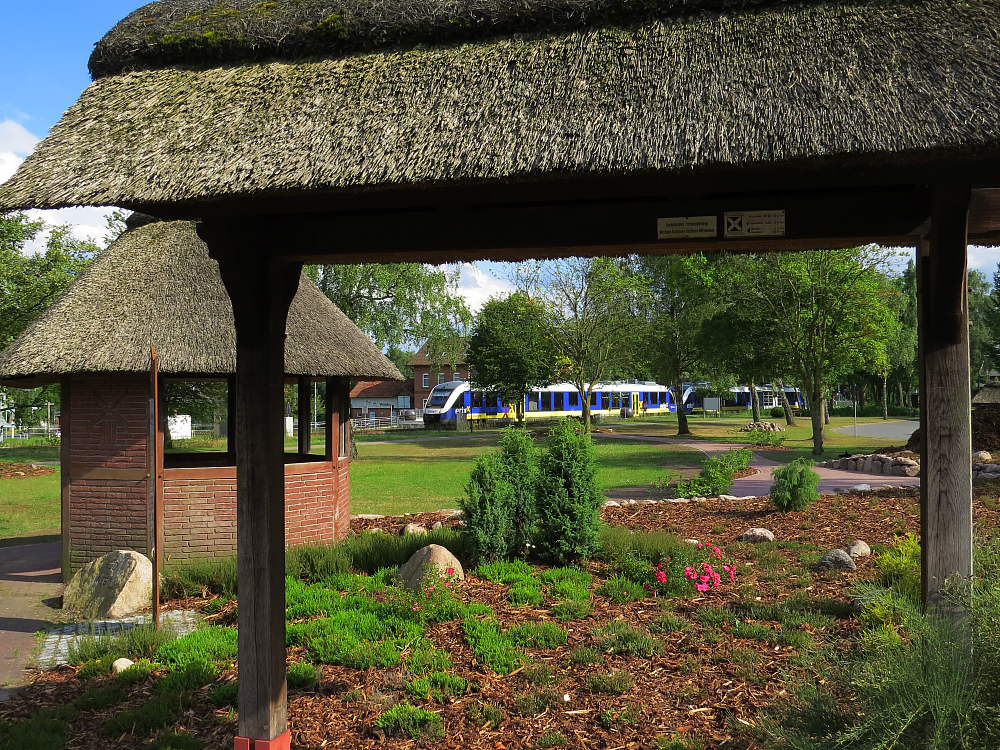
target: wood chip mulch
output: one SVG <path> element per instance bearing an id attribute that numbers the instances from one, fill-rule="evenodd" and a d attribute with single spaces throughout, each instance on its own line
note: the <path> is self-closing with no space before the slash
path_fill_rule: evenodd
<path id="1" fill-rule="evenodd" d="M 595 595 L 592 615 L 567 625 L 569 644 L 551 649 L 527 649 L 534 661 L 552 668 L 552 685 L 531 685 L 525 669 L 503 677 L 480 665 L 464 639 L 460 622 L 447 622 L 428 627 L 427 638 L 450 653 L 455 665 L 451 672 L 467 678 L 473 686 L 470 694 L 438 703 L 413 697 L 405 690 L 409 677 L 402 668 L 361 670 L 323 665 L 319 688 L 289 691 L 289 720 L 295 748 L 437 748 L 449 750 L 534 750 L 543 735 L 557 732 L 565 738 L 565 747 L 593 750 L 629 750 L 652 747 L 657 737 L 687 736 L 702 741 L 705 747 L 763 750 L 742 728 L 758 723 L 762 709 L 787 702 L 790 676 L 813 678 L 798 648 L 733 637 L 727 629 L 706 628 L 697 617 L 702 610 L 749 598 L 775 604 L 795 594 L 847 602 L 850 584 L 873 573 L 874 558 L 860 558 L 856 573 L 818 572 L 811 566 L 822 553 L 860 538 L 876 549 L 918 529 L 919 509 L 915 491 L 898 490 L 824 497 L 807 511 L 780 514 L 765 499 L 627 505 L 602 510 L 605 521 L 635 529 L 665 531 L 719 545 L 738 566 L 737 582 L 694 598 L 663 601 L 649 598 L 623 605 Z M 688 622 L 683 631 L 658 635 L 664 651 L 649 658 L 604 653 L 600 666 L 571 665 L 566 654 L 577 645 L 598 646 L 592 630 L 616 618 L 645 628 L 667 611 Z M 47 706 L 65 705 L 94 684 L 76 681 L 74 667 L 32 672 L 32 684 L 0 707 L 0 720 L 28 716 Z M 115 712 L 140 705 L 152 693 L 150 683 L 129 688 L 128 703 L 101 711 L 83 712 L 73 723 L 69 748 L 120 750 L 140 746 L 146 739 L 103 736 L 100 725 Z M 386 737 L 374 724 L 379 714 L 404 699 L 441 714 L 447 735 L 439 740 Z M 235 713 L 208 703 L 206 687 L 174 727 L 202 739 L 208 748 L 231 748 L 236 729 Z M 492 606 L 506 627 L 523 622 L 551 621 L 549 607 L 515 607 L 506 600 L 507 587 L 468 576 L 460 596 Z M 406 523 L 453 525 L 459 521 L 433 512 L 392 518 L 351 520 L 354 534 L 375 527 L 397 534 Z M 620 669 L 629 672 L 635 684 L 621 696 L 594 694 L 587 678 Z M 995 534 L 1000 518 L 996 497 L 987 490 L 974 504 L 978 530 Z M 817 644 L 833 643 L 856 634 L 858 622 L 848 617 L 822 632 L 801 625 Z M 765 550 L 736 541 L 745 530 L 759 526 L 771 529 L 780 543 Z M 485 703 L 501 705 L 506 715 L 498 728 L 469 718 L 469 707 Z M 517 697 L 541 690 L 549 700 L 539 711 L 520 715 Z M 599 562 L 589 566 L 599 583 L 608 573 Z M 298 649 L 289 649 L 289 662 L 303 658 Z M 204 600 L 187 599 L 182 604 L 195 607 Z"/>
<path id="2" fill-rule="evenodd" d="M 46 466 L 37 466 L 27 463 L 14 463 L 0 462 L 0 479 L 11 479 L 31 477 L 47 475 L 55 472 L 55 468 Z"/>

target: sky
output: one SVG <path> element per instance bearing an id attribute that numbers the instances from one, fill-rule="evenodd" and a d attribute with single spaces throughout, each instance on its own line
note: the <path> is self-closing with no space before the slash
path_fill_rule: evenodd
<path id="1" fill-rule="evenodd" d="M 142 0 L 39 0 L 35 3 L 6 3 L 3 10 L 4 40 L 0 47 L 0 182 L 5 181 L 90 82 L 86 64 L 94 44 L 119 20 L 142 4 Z M 491 296 L 512 290 L 504 264 L 460 264 L 459 291 L 475 311 Z M 75 236 L 100 242 L 105 234 L 105 217 L 110 209 L 75 208 L 29 213 L 52 224 L 70 224 Z M 1000 259 L 1000 250 L 972 246 L 969 251 L 969 267 L 984 272 L 991 281 Z"/>

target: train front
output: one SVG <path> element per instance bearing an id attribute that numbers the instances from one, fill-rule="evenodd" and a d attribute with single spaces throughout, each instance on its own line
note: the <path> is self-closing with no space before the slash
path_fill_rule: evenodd
<path id="1" fill-rule="evenodd" d="M 425 426 L 435 424 L 455 424 L 457 415 L 456 409 L 463 405 L 460 401 L 461 397 L 468 389 L 468 384 L 463 381 L 451 381 L 439 384 L 433 388 L 426 402 L 423 414 Z"/>

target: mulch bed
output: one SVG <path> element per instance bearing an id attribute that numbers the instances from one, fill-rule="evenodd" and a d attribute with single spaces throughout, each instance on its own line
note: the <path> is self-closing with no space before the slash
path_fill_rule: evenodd
<path id="1" fill-rule="evenodd" d="M 47 475 L 55 472 L 55 467 L 37 466 L 27 463 L 14 463 L 0 462 L 0 479 L 10 479 L 23 478 Z"/>
<path id="2" fill-rule="evenodd" d="M 591 617 L 568 624 L 569 644 L 549 650 L 527 649 L 536 662 L 551 666 L 555 680 L 550 689 L 530 686 L 523 671 L 502 677 L 477 664 L 457 621 L 429 626 L 427 635 L 436 645 L 449 651 L 456 665 L 451 672 L 468 678 L 476 687 L 470 694 L 438 704 L 406 696 L 407 676 L 402 668 L 361 670 L 323 665 L 323 680 L 316 690 L 291 690 L 289 696 L 289 721 L 296 748 L 470 748 L 476 750 L 530 750 L 545 733 L 559 732 L 566 740 L 565 747 L 610 750 L 651 748 L 655 737 L 678 734 L 698 738 L 712 748 L 760 748 L 739 727 L 756 724 L 763 708 L 788 702 L 788 674 L 808 676 L 795 648 L 711 633 L 697 620 L 697 612 L 755 594 L 764 602 L 779 602 L 794 593 L 848 602 L 847 588 L 858 579 L 872 575 L 873 558 L 860 558 L 856 573 L 810 572 L 803 559 L 861 538 L 876 548 L 918 529 L 919 509 L 916 492 L 896 490 L 852 495 L 826 496 L 805 512 L 779 513 L 764 498 L 686 503 L 666 503 L 605 508 L 601 515 L 610 523 L 643 530 L 662 530 L 720 545 L 739 566 L 738 581 L 695 598 L 671 600 L 674 613 L 690 621 L 687 631 L 657 635 L 666 644 L 662 653 L 647 659 L 607 654 L 600 666 L 575 666 L 566 661 L 567 651 L 580 644 L 593 646 L 592 629 L 615 618 L 643 627 L 665 612 L 655 597 L 621 605 L 596 595 Z M 0 718 L 26 717 L 46 706 L 65 705 L 89 686 L 76 680 L 74 668 L 33 672 L 33 684 L 8 703 L 0 704 Z M 441 714 L 447 733 L 444 739 L 386 738 L 374 721 L 387 708 L 404 698 Z M 73 724 L 70 748 L 123 750 L 143 744 L 133 736 L 105 737 L 99 727 L 111 713 L 140 705 L 150 694 L 149 684 L 133 687 L 127 704 L 102 711 L 84 713 Z M 230 748 L 236 729 L 234 714 L 197 699 L 175 727 L 205 740 L 207 748 Z M 463 598 L 491 605 L 504 625 L 551 619 L 548 607 L 515 607 L 506 600 L 507 587 L 469 576 L 461 588 Z M 460 520 L 432 512 L 399 517 L 351 520 L 352 533 L 377 528 L 396 534 L 408 523 L 456 525 Z M 592 694 L 586 684 L 590 675 L 626 669 L 636 682 L 622 697 Z M 771 562 L 765 566 L 757 548 L 736 541 L 747 528 L 769 527 L 784 546 L 767 550 Z M 473 722 L 466 716 L 469 705 L 492 702 L 505 708 L 506 718 L 498 729 Z M 554 700 L 536 715 L 521 716 L 513 709 L 518 694 L 551 689 Z M 975 503 L 975 519 L 979 530 L 995 530 L 1000 520 L 997 503 L 988 497 Z M 859 625 L 848 618 L 813 636 L 819 643 L 851 636 Z M 611 714 L 626 707 L 634 712 L 629 723 L 615 722 Z M 607 574 L 599 562 L 589 567 L 598 579 Z M 173 603 L 191 606 L 206 601 L 189 599 Z M 290 648 L 291 662 L 302 656 Z M 737 648 L 744 662 L 731 657 Z"/>

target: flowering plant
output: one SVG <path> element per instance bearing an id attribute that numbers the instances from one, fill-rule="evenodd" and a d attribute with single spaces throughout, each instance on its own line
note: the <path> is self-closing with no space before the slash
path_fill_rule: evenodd
<path id="1" fill-rule="evenodd" d="M 722 574 L 718 572 L 711 562 L 702 562 L 699 567 L 693 566 L 687 566 L 684 571 L 684 575 L 699 593 L 705 593 L 712 588 L 718 588 L 723 582 Z M 710 550 L 713 557 L 718 561 L 723 561 L 723 551 L 717 546 L 708 544 L 698 543 L 696 548 Z M 728 582 L 735 582 L 736 566 L 734 562 L 733 564 L 724 564 L 720 567 L 728 575 Z"/>

